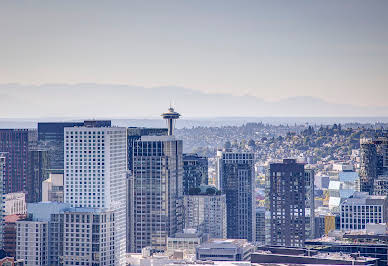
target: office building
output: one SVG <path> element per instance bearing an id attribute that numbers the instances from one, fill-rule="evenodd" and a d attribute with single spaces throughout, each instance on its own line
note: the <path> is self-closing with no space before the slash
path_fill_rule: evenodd
<path id="1" fill-rule="evenodd" d="M 29 176 L 29 134 L 27 129 L 0 129 L 0 152 L 5 155 L 4 187 L 4 193 L 10 193 L 15 192 L 28 191 L 27 187 L 30 183 Z"/>
<path id="2" fill-rule="evenodd" d="M 305 174 L 304 172 L 305 178 L 305 214 L 307 218 L 306 221 L 305 225 L 306 238 L 314 238 L 315 222 L 315 207 L 314 186 L 315 175 L 313 169 L 305 169 Z"/>
<path id="3" fill-rule="evenodd" d="M 65 156 L 64 187 L 64 201 L 73 207 L 96 208 L 114 212 L 114 239 L 115 265 L 124 265 L 125 261 L 126 243 L 126 209 L 127 193 L 126 189 L 127 169 L 127 133 L 126 128 L 114 127 L 68 127 L 64 129 L 65 148 L 64 152 Z"/>
<path id="4" fill-rule="evenodd" d="M 21 192 L 17 192 L 19 193 L 10 193 L 6 194 L 3 196 L 4 200 L 4 215 L 22 214 L 26 214 L 26 200 L 25 193 Z"/>
<path id="5" fill-rule="evenodd" d="M 265 245 L 266 243 L 266 238 L 265 219 L 265 214 L 266 210 L 265 207 L 259 207 L 257 208 L 256 209 L 256 244 L 259 245 Z"/>
<path id="6" fill-rule="evenodd" d="M 176 232 L 183 229 L 182 211 L 183 207 L 183 193 L 182 178 L 183 174 L 182 151 L 182 140 L 176 140 L 174 136 L 142 136 L 140 140 L 134 141 L 133 152 L 133 178 L 128 189 L 132 199 L 130 199 L 130 210 L 129 216 L 134 218 L 130 220 L 129 231 L 129 250 L 132 252 L 140 252 L 145 247 L 150 247 L 154 250 L 162 251 L 166 250 L 167 244 L 167 237 L 175 235 Z"/>
<path id="7" fill-rule="evenodd" d="M 134 127 L 131 127 L 127 128 L 127 142 L 128 156 L 127 154 L 128 160 L 128 170 L 132 171 L 133 169 L 133 152 L 134 142 L 138 140 L 140 140 L 141 136 L 164 136 L 168 134 L 168 129 L 166 128 L 152 128 Z"/>
<path id="8" fill-rule="evenodd" d="M 217 190 L 213 187 L 209 186 L 201 186 L 197 191 L 191 190 L 191 195 L 184 195 L 184 228 L 193 228 L 208 235 L 213 238 L 227 238 L 226 201 L 226 195 Z"/>
<path id="9" fill-rule="evenodd" d="M 16 224 L 17 221 L 22 220 L 26 218 L 26 214 L 11 214 L 13 215 L 8 215 L 4 217 L 4 221 L 3 240 L 3 250 L 11 257 L 16 257 L 16 242 L 17 238 L 16 233 L 17 229 Z"/>
<path id="10" fill-rule="evenodd" d="M 48 201 L 59 202 L 63 202 L 64 200 L 64 185 L 63 178 L 64 180 L 63 174 L 61 174 L 49 173 L 49 178 L 43 181 L 42 184 L 42 201 L 44 202 Z"/>
<path id="11" fill-rule="evenodd" d="M 208 185 L 208 161 L 207 157 L 200 156 L 197 154 L 183 154 L 183 190 L 184 195 L 189 194 L 190 189 L 196 188 L 203 184 Z"/>
<path id="12" fill-rule="evenodd" d="M 341 230 L 345 231 L 358 230 L 365 229 L 367 224 L 371 223 L 376 224 L 387 223 L 387 206 L 388 208 L 387 196 L 382 196 L 370 195 L 366 192 L 356 192 L 352 197 L 345 200 L 341 205 Z"/>
<path id="13" fill-rule="evenodd" d="M 50 225 L 50 233 L 52 240 L 55 236 L 55 232 L 58 232 L 56 240 L 51 242 L 50 265 L 61 265 L 60 262 L 64 265 L 120 265 L 117 259 L 115 240 L 115 221 L 114 212 L 106 209 L 98 208 L 71 208 L 61 213 L 52 215 L 52 219 Z M 61 237 L 63 231 L 63 240 Z"/>
<path id="14" fill-rule="evenodd" d="M 3 241 L 4 221 L 4 215 L 5 217 L 4 208 L 4 190 L 3 182 L 5 166 L 5 157 L 2 156 L 2 154 L 0 154 L 0 251 L 3 247 Z"/>
<path id="15" fill-rule="evenodd" d="M 48 258 L 48 251 L 49 253 L 48 244 L 49 234 L 48 225 L 47 221 L 21 220 L 16 222 L 17 226 L 16 258 L 24 260 L 26 265 L 49 265 Z"/>
<path id="16" fill-rule="evenodd" d="M 103 121 L 89 120 L 91 121 L 77 122 L 44 122 L 38 123 L 38 142 L 40 146 L 42 146 L 48 150 L 48 155 L 49 169 L 64 170 L 64 129 L 68 127 L 80 127 L 84 126 L 103 127 L 111 127 L 111 121 Z"/>
<path id="17" fill-rule="evenodd" d="M 284 159 L 282 163 L 274 163 L 270 164 L 270 178 L 269 201 L 271 218 L 270 219 L 271 245 L 289 246 L 303 246 L 306 235 L 305 230 L 305 207 L 306 199 L 305 176 L 304 165 L 298 163 L 293 159 Z"/>
<path id="18" fill-rule="evenodd" d="M 255 246 L 251 244 L 245 239 L 211 239 L 208 241 L 203 243 L 196 248 L 196 260 L 222 261 L 250 261 L 251 255 L 255 250 Z"/>
<path id="19" fill-rule="evenodd" d="M 383 195 L 388 195 L 388 175 L 383 175 L 374 180 L 374 187 L 373 194 L 376 195 L 380 195 L 385 196 Z"/>
<path id="20" fill-rule="evenodd" d="M 368 139 L 364 138 L 360 140 L 360 192 L 367 192 L 370 194 L 374 194 L 374 186 L 375 180 L 382 176 L 388 175 L 388 135 L 374 139 Z"/>
<path id="21" fill-rule="evenodd" d="M 47 170 L 49 166 L 48 155 L 48 151 L 41 148 L 36 147 L 34 148 L 30 148 L 29 153 L 29 177 L 28 179 L 26 200 L 28 203 L 39 202 L 42 200 L 42 182 L 47 178 L 48 174 Z"/>
<path id="22" fill-rule="evenodd" d="M 217 188 L 226 195 L 227 215 L 227 237 L 234 239 L 246 239 L 251 242 L 255 242 L 256 233 L 255 196 L 255 185 L 254 162 L 254 154 L 249 152 L 236 152 L 229 150 L 219 150 L 217 153 Z"/>
<path id="23" fill-rule="evenodd" d="M 376 146 L 371 139 L 361 139 L 360 142 L 360 192 L 367 192 L 372 195 L 373 191 L 373 185 L 374 181 L 377 177 L 377 166 L 378 162 Z"/>
<path id="24" fill-rule="evenodd" d="M 16 258 L 24 260 L 25 265 L 54 265 L 49 261 L 50 243 L 50 232 L 49 227 L 52 215 L 61 212 L 70 207 L 68 204 L 50 203 L 29 203 L 27 209 L 27 218 L 16 221 L 16 230 L 17 234 L 16 243 Z"/>

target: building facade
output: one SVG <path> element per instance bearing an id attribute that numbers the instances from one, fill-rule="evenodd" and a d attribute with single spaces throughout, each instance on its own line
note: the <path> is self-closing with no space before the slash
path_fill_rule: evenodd
<path id="1" fill-rule="evenodd" d="M 249 241 L 254 242 L 256 237 L 255 194 L 254 154 L 249 152 L 235 152 L 228 150 L 224 150 L 222 151 L 217 151 L 217 184 L 222 193 L 226 194 L 227 216 L 227 237 L 235 239 L 246 239 Z"/>
<path id="2" fill-rule="evenodd" d="M 250 261 L 251 255 L 255 250 L 255 246 L 251 244 L 245 239 L 211 239 L 208 241 L 203 243 L 196 248 L 196 260 L 221 261 Z"/>
<path id="3" fill-rule="evenodd" d="M 315 173 L 313 169 L 305 169 L 305 174 L 304 172 L 305 178 L 305 214 L 307 218 L 305 223 L 306 227 L 306 239 L 313 238 L 314 238 L 315 232 L 315 206 L 314 187 Z"/>
<path id="4" fill-rule="evenodd" d="M 0 151 L 4 154 L 5 158 L 4 183 L 4 192 L 7 193 L 26 191 L 28 191 L 27 185 L 30 183 L 29 178 L 29 134 L 27 129 L 0 129 Z"/>
<path id="5" fill-rule="evenodd" d="M 341 230 L 346 231 L 356 230 L 360 230 L 365 229 L 367 224 L 371 223 L 375 224 L 386 223 L 387 221 L 387 209 L 388 207 L 387 196 L 382 196 L 370 195 L 366 192 L 356 192 L 352 197 L 345 200 L 341 205 Z"/>
<path id="6" fill-rule="evenodd" d="M 44 149 L 35 147 L 36 148 L 30 148 L 29 153 L 29 169 L 28 188 L 26 198 L 27 203 L 40 202 L 42 199 L 42 183 L 48 176 L 47 170 L 49 166 L 48 155 L 48 151 Z"/>
<path id="7" fill-rule="evenodd" d="M 114 265 L 125 265 L 126 239 L 126 207 L 127 193 L 126 189 L 127 169 L 127 135 L 126 128 L 114 127 L 86 127 L 69 127 L 64 129 L 65 148 L 64 151 L 65 158 L 64 185 L 64 201 L 73 207 L 96 208 L 103 209 L 114 212 L 114 229 L 115 261 Z"/>
<path id="8" fill-rule="evenodd" d="M 217 194 L 215 187 L 212 194 L 206 191 L 200 192 L 195 195 L 184 195 L 184 228 L 192 228 L 196 229 L 201 232 L 208 234 L 213 238 L 226 238 L 227 236 L 226 203 L 226 198 L 225 194 Z"/>
<path id="9" fill-rule="evenodd" d="M 306 199 L 305 176 L 304 165 L 298 163 L 293 159 L 284 159 L 282 163 L 276 163 L 270 164 L 270 178 L 269 201 L 271 218 L 270 219 L 271 245 L 289 246 L 303 246 L 306 237 L 305 222 L 305 207 Z"/>
<path id="10" fill-rule="evenodd" d="M 130 243 L 129 248 L 132 252 L 141 252 L 142 248 L 147 247 L 157 251 L 162 251 L 166 250 L 167 244 L 167 237 L 172 236 L 178 231 L 183 229 L 183 219 L 182 215 L 183 195 L 182 178 L 183 174 L 182 151 L 182 140 L 176 140 L 174 136 L 142 136 L 141 139 L 134 142 L 133 153 L 133 180 L 132 184 L 128 189 L 131 196 L 129 200 L 132 207 L 128 215 L 132 217 L 129 232 L 129 239 Z"/>
<path id="11" fill-rule="evenodd" d="M 360 192 L 367 192 L 372 195 L 373 191 L 373 185 L 374 181 L 377 177 L 377 172 L 378 158 L 376 146 L 371 139 L 361 139 L 360 142 Z"/>
<path id="12" fill-rule="evenodd" d="M 4 248 L 3 247 L 3 242 L 4 222 L 4 215 L 5 217 L 4 208 L 4 188 L 3 183 L 5 164 L 5 157 L 0 154 L 0 249 Z"/>
<path id="13" fill-rule="evenodd" d="M 40 146 L 42 146 L 48 150 L 48 155 L 49 169 L 62 170 L 64 169 L 64 129 L 70 127 L 80 127 L 84 126 L 103 127 L 111 127 L 111 121 L 107 121 L 91 120 L 92 121 L 76 122 L 44 122 L 38 123 L 38 142 Z"/>
<path id="14" fill-rule="evenodd" d="M 48 225 L 47 221 L 21 220 L 16 222 L 17 228 L 16 254 L 16 258 L 24 260 L 25 265 L 41 266 L 39 265 L 49 265 L 48 256 L 49 251 L 48 246 L 49 234 Z"/>
<path id="15" fill-rule="evenodd" d="M 43 181 L 42 184 L 42 201 L 44 202 L 48 201 L 59 202 L 63 202 L 64 200 L 64 178 L 63 174 L 57 174 L 51 173 L 50 175 L 49 173 L 49 178 Z"/>
<path id="16" fill-rule="evenodd" d="M 4 215 L 22 214 L 26 214 L 26 200 L 25 193 L 21 192 L 17 192 L 19 193 L 9 193 L 4 195 Z"/>
<path id="17" fill-rule="evenodd" d="M 256 244 L 259 245 L 265 245 L 266 243 L 266 227 L 265 222 L 266 218 L 265 216 L 266 208 L 264 207 L 260 207 L 256 208 Z"/>
<path id="18" fill-rule="evenodd" d="M 201 184 L 208 185 L 208 161 L 207 157 L 200 156 L 197 154 L 183 154 L 183 191 L 184 195 L 189 194 L 189 190 L 194 188 L 198 188 Z"/>

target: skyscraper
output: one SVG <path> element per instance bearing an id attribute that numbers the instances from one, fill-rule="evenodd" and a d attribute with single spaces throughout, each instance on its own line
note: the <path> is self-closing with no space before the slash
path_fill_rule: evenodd
<path id="1" fill-rule="evenodd" d="M 34 202 L 38 202 L 42 200 L 42 182 L 48 177 L 47 171 L 49 166 L 48 157 L 48 151 L 37 147 L 34 147 L 29 149 L 29 176 L 28 180 L 27 189 L 26 200 L 30 203 Z"/>
<path id="2" fill-rule="evenodd" d="M 29 135 L 28 130 L 24 129 L 0 129 L 0 152 L 4 153 L 5 157 L 4 185 L 4 192 L 7 193 L 27 191 L 27 186 L 29 182 L 29 159 L 28 161 L 29 153 Z"/>
<path id="3" fill-rule="evenodd" d="M 78 127 L 83 126 L 82 122 L 42 122 L 38 124 L 38 139 L 39 145 L 44 146 L 48 151 L 48 157 L 49 169 L 64 169 L 64 127 L 73 127 L 77 126 Z"/>
<path id="4" fill-rule="evenodd" d="M 208 161 L 207 157 L 200 156 L 197 154 L 183 154 L 183 168 L 184 172 L 183 177 L 183 192 L 186 196 L 188 194 L 190 189 L 194 188 L 198 188 L 201 184 L 208 185 Z"/>
<path id="5" fill-rule="evenodd" d="M 71 204 L 72 207 L 80 207 L 95 208 L 105 211 L 114 211 L 114 239 L 115 265 L 125 265 L 126 237 L 126 198 L 127 152 L 127 135 L 126 128 L 114 127 L 69 127 L 64 129 L 65 144 L 64 148 L 65 159 L 64 194 L 65 202 Z"/>
<path id="6" fill-rule="evenodd" d="M 367 192 L 372 195 L 373 191 L 373 187 L 374 181 L 377 177 L 377 173 L 378 157 L 375 143 L 370 139 L 361 139 L 360 142 L 360 192 Z"/>
<path id="7" fill-rule="evenodd" d="M 4 223 L 4 202 L 3 197 L 5 193 L 4 194 L 3 188 L 4 188 L 3 184 L 3 180 L 5 164 L 5 158 L 1 153 L 0 155 L 0 251 L 3 247 L 3 241 Z"/>
<path id="8" fill-rule="evenodd" d="M 306 238 L 314 238 L 315 224 L 315 206 L 314 191 L 314 187 L 315 173 L 313 169 L 305 169 L 305 204 L 306 226 Z"/>
<path id="9" fill-rule="evenodd" d="M 176 140 L 174 136 L 142 136 L 141 139 L 134 142 L 133 153 L 133 185 L 129 187 L 131 196 L 131 209 L 132 223 L 129 227 L 130 250 L 133 252 L 140 252 L 143 247 L 150 247 L 154 250 L 161 251 L 167 249 L 167 236 L 173 236 L 177 231 L 183 227 L 182 214 L 182 198 L 183 194 L 182 181 L 183 172 L 182 163 L 182 140 Z"/>
<path id="10" fill-rule="evenodd" d="M 193 228 L 203 233 L 209 234 L 209 237 L 214 238 L 227 238 L 226 209 L 226 199 L 225 194 L 222 194 L 213 187 L 209 186 L 201 186 L 195 193 L 191 191 L 190 195 L 184 195 L 184 220 L 185 228 Z"/>
<path id="11" fill-rule="evenodd" d="M 377 179 L 384 176 L 388 176 L 388 138 L 385 134 L 385 136 L 379 137 L 375 139 L 360 139 L 360 192 L 367 192 L 370 194 L 374 194 L 374 185 Z"/>
<path id="12" fill-rule="evenodd" d="M 265 245 L 266 241 L 265 221 L 265 214 L 266 210 L 265 207 L 258 207 L 256 210 L 256 243 L 259 245 Z"/>
<path id="13" fill-rule="evenodd" d="M 99 120 L 88 120 L 90 121 L 78 122 L 44 122 L 38 123 L 38 144 L 48 149 L 48 153 L 49 169 L 62 170 L 64 169 L 64 128 L 71 127 L 91 126 L 96 127 L 107 127 L 111 126 L 111 121 Z"/>
<path id="14" fill-rule="evenodd" d="M 153 128 L 133 127 L 129 127 L 127 130 L 127 139 L 128 159 L 128 170 L 132 171 L 133 169 L 133 151 L 134 143 L 136 140 L 140 140 L 141 136 L 163 136 L 168 134 L 168 129 L 166 128 Z"/>
<path id="15" fill-rule="evenodd" d="M 227 237 L 234 239 L 246 239 L 249 241 L 254 242 L 256 237 L 255 192 L 254 156 L 254 154 L 249 152 L 235 152 L 228 150 L 221 151 L 217 151 L 217 183 L 221 192 L 226 195 L 227 213 Z"/>
<path id="16" fill-rule="evenodd" d="M 303 246 L 306 237 L 305 228 L 305 207 L 306 199 L 305 176 L 304 165 L 298 163 L 293 159 L 284 159 L 282 163 L 276 163 L 270 164 L 270 186 L 269 193 L 270 213 L 271 217 L 270 219 L 271 245 L 292 246 Z"/>

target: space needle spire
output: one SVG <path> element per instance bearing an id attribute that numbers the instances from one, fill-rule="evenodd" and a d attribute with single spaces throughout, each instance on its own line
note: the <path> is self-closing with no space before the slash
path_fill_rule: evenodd
<path id="1" fill-rule="evenodd" d="M 173 110 L 175 109 L 171 107 L 171 104 L 170 107 L 166 113 L 162 113 L 161 116 L 167 121 L 168 131 L 168 135 L 173 135 L 174 126 L 175 122 L 174 120 L 179 119 L 179 118 L 181 115 Z"/>

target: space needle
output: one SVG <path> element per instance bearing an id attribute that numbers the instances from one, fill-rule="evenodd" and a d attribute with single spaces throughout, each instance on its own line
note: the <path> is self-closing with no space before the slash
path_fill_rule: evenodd
<path id="1" fill-rule="evenodd" d="M 178 117 L 182 116 L 178 113 L 174 111 L 174 107 L 173 109 L 170 105 L 170 107 L 168 110 L 168 112 L 164 113 L 161 114 L 162 118 L 167 120 L 168 131 L 168 135 L 173 135 L 174 125 L 175 121 L 173 121 L 180 118 Z"/>

